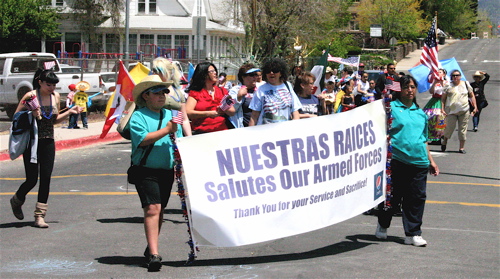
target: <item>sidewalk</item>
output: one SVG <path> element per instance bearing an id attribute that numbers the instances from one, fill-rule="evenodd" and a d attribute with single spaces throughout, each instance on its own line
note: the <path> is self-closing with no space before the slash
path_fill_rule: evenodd
<path id="1" fill-rule="evenodd" d="M 417 49 L 398 62 L 396 65 L 396 71 L 398 72 L 402 71 L 408 73 L 408 70 L 418 65 L 420 60 L 421 52 L 422 54 L 422 49 Z M 438 49 L 441 50 L 446 47 L 460 40 L 452 39 L 446 39 L 445 44 L 443 45 L 438 45 Z"/>
<path id="2" fill-rule="evenodd" d="M 105 138 L 101 139 L 100 136 L 105 121 L 97 121 L 99 122 L 88 123 L 88 129 L 68 129 L 64 127 L 54 127 L 54 135 L 56 143 L 56 150 L 58 151 L 66 149 L 75 148 L 93 144 L 120 140 L 123 139 L 116 131 L 116 125 L 113 125 Z M 9 134 L 4 135 L 0 135 L 0 161 L 11 160 L 8 153 L 9 141 Z"/>

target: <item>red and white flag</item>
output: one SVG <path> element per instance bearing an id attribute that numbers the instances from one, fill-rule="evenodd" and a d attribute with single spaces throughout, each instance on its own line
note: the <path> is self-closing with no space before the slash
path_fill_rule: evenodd
<path id="1" fill-rule="evenodd" d="M 392 84 L 385 84 L 385 89 L 393 91 L 396 91 L 401 92 L 401 89 L 400 82 L 396 81 L 392 81 Z"/>
<path id="2" fill-rule="evenodd" d="M 177 124 L 182 124 L 183 122 L 183 115 L 181 111 L 178 111 L 176 116 L 174 116 L 172 117 L 172 121 Z"/>
<path id="3" fill-rule="evenodd" d="M 118 76 L 116 86 L 114 99 L 105 122 L 100 138 L 104 138 L 107 134 L 115 121 L 118 121 L 126 105 L 127 101 L 133 101 L 133 96 L 132 91 L 135 85 L 135 83 L 121 60 L 120 61 Z"/>
<path id="4" fill-rule="evenodd" d="M 434 17 L 434 19 L 430 29 L 427 34 L 427 38 L 425 39 L 423 48 L 422 53 L 420 59 L 420 63 L 424 65 L 431 70 L 428 79 L 428 83 L 432 83 L 434 79 L 439 79 L 438 71 L 439 67 L 438 52 L 438 46 L 436 40 L 436 30 L 437 26 L 436 25 L 437 17 Z"/>
<path id="5" fill-rule="evenodd" d="M 221 110 L 225 111 L 227 110 L 234 105 L 235 101 L 229 94 L 227 94 L 222 98 L 220 106 Z"/>
<path id="6" fill-rule="evenodd" d="M 44 62 L 44 66 L 45 70 L 49 70 L 53 68 L 55 65 L 56 67 L 56 62 L 54 61 L 46 61 L 48 62 Z"/>

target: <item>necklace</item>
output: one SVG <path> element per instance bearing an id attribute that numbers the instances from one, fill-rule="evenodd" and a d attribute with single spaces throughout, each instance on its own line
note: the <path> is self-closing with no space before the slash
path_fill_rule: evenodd
<path id="1" fill-rule="evenodd" d="M 49 95 L 50 100 L 50 104 L 49 108 L 50 112 L 47 114 L 45 109 L 41 109 L 43 108 L 42 99 L 40 95 L 40 91 L 41 90 L 37 89 L 37 93 L 40 105 L 42 116 L 47 119 L 49 119 L 51 118 L 53 114 L 52 103 L 52 97 L 53 96 Z"/>

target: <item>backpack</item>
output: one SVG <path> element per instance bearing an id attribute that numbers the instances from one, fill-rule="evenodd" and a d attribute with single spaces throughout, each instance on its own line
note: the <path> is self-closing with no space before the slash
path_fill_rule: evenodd
<path id="1" fill-rule="evenodd" d="M 136 105 L 135 102 L 131 101 L 127 101 L 127 102 L 120 118 L 119 123 L 117 127 L 117 132 L 124 138 L 129 140 L 131 139 L 130 126 L 130 121 L 129 121 L 133 113 L 136 109 Z"/>

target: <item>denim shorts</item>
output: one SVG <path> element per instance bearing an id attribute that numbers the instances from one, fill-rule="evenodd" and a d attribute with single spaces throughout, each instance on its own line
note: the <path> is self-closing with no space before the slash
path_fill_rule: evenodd
<path id="1" fill-rule="evenodd" d="M 140 182 L 135 185 L 141 201 L 141 207 L 143 208 L 151 204 L 161 204 L 164 209 L 167 204 L 170 197 L 174 180 L 174 170 L 158 169 L 154 169 L 146 168 L 144 176 L 141 178 Z"/>

